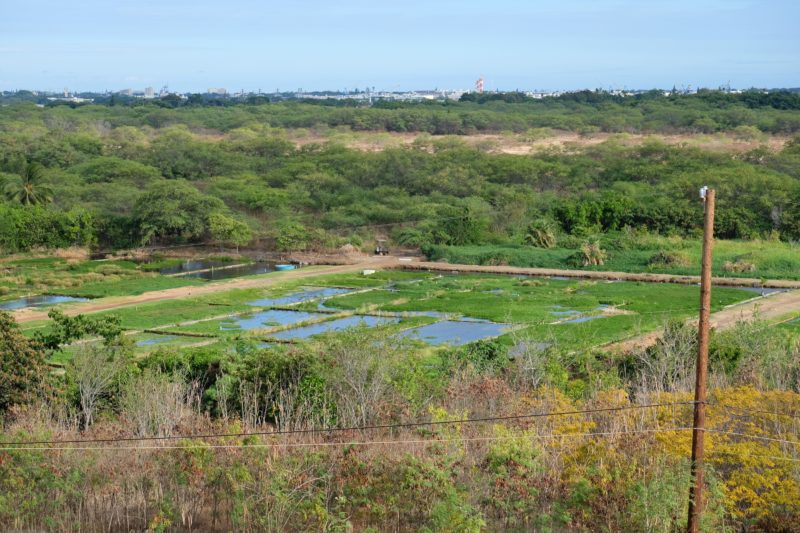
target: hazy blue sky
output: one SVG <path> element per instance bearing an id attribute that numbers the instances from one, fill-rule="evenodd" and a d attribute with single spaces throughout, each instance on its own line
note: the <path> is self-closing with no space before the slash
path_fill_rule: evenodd
<path id="1" fill-rule="evenodd" d="M 108 1 L 0 0 L 0 89 L 23 88 L 89 90 L 156 87 L 166 84 L 173 90 L 201 90 L 218 86 L 233 90 L 335 89 L 372 86 L 385 89 L 437 88 L 468 88 L 482 75 L 489 89 L 546 89 L 612 87 L 649 88 L 687 85 L 716 87 L 729 81 L 735 87 L 783 87 L 800 85 L 800 0 L 479 0 L 341 0 L 164 0 Z"/>

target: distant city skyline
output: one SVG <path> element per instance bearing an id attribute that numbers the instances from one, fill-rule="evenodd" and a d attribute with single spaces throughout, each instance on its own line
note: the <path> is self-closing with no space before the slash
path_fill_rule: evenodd
<path id="1" fill-rule="evenodd" d="M 471 89 L 478 77 L 484 78 L 486 90 L 523 90 L 632 89 L 698 87 L 800 87 L 800 33 L 795 29 L 800 16 L 800 2 L 785 0 L 648 0 L 569 0 L 553 1 L 496 0 L 492 3 L 463 0 L 387 2 L 300 0 L 285 2 L 234 0 L 224 3 L 207 0 L 141 0 L 110 3 L 88 0 L 72 4 L 44 0 L 4 6 L 0 20 L 0 90 L 26 89 L 59 91 L 66 87 L 75 92 L 168 87 L 176 92 L 204 92 L 210 88 L 226 88 L 228 92 L 312 91 L 374 88 L 389 91 L 424 89 Z"/>

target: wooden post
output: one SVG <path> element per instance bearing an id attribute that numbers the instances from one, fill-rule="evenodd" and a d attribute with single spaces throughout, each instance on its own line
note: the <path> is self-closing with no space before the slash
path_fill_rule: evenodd
<path id="1" fill-rule="evenodd" d="M 701 293 L 697 359 L 692 447 L 691 474 L 694 483 L 690 490 L 687 532 L 692 533 L 699 533 L 703 499 L 704 471 L 703 467 L 705 410 L 706 406 L 706 387 L 708 363 L 709 320 L 711 301 L 711 280 L 715 194 L 714 189 L 705 189 L 704 201 L 705 205 L 703 251 L 701 281 Z"/>

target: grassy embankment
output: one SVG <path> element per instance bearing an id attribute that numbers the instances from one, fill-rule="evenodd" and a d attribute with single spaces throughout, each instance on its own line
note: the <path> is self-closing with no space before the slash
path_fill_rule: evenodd
<path id="1" fill-rule="evenodd" d="M 557 247 L 546 249 L 523 245 L 431 246 L 425 249 L 431 260 L 466 264 L 497 265 L 504 264 L 523 267 L 556 268 L 577 268 L 593 270 L 660 273 L 686 275 L 698 275 L 700 271 L 702 244 L 700 240 L 664 237 L 650 237 L 640 242 L 631 244 L 624 248 L 615 248 L 613 241 L 606 244 L 601 241 L 601 245 L 608 254 L 604 264 L 599 266 L 585 266 L 574 263 L 571 258 L 577 249 Z M 718 240 L 714 246 L 713 274 L 717 276 L 742 277 L 769 279 L 800 279 L 800 245 L 782 242 L 756 240 L 752 241 Z M 671 254 L 675 259 L 671 262 L 658 261 L 657 253 Z M 733 265 L 739 265 L 740 271 Z"/>

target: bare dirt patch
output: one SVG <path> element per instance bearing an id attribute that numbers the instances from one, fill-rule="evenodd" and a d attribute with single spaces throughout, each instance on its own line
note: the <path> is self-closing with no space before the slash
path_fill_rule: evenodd
<path id="1" fill-rule="evenodd" d="M 746 152 L 763 146 L 772 151 L 780 151 L 790 138 L 786 136 L 765 135 L 757 139 L 744 139 L 731 133 L 707 134 L 655 134 L 599 133 L 584 135 L 572 132 L 556 131 L 540 138 L 532 138 L 525 134 L 479 134 L 459 136 L 432 136 L 426 133 L 360 132 L 332 132 L 323 134 L 302 130 L 301 134 L 288 130 L 288 138 L 299 147 L 311 144 L 337 143 L 356 150 L 372 152 L 412 145 L 416 142 L 423 147 L 439 142 L 449 142 L 460 143 L 490 153 L 499 153 L 517 155 L 526 155 L 552 149 L 571 151 L 603 143 L 612 140 L 626 146 L 634 146 L 651 141 L 661 142 L 671 146 L 686 146 L 716 152 Z"/>

